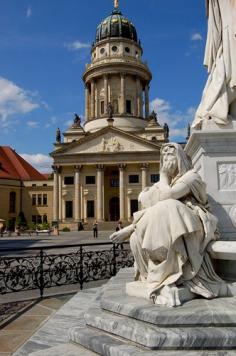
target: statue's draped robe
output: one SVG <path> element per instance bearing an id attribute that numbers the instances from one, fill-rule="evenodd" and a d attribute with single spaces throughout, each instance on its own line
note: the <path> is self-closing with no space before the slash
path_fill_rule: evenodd
<path id="1" fill-rule="evenodd" d="M 193 123 L 193 128 L 199 128 L 204 120 L 212 119 L 215 123 L 224 125 L 228 123 L 229 119 L 228 113 L 229 111 L 229 106 L 236 98 L 236 0 L 208 0 L 208 32 L 205 52 L 204 65 L 207 67 L 209 75 L 206 85 L 204 89 L 202 99 L 196 113 L 195 119 Z"/>
<path id="2" fill-rule="evenodd" d="M 160 196 L 158 190 L 163 189 L 158 182 L 140 194 L 140 200 L 146 208 L 134 214 L 133 224 L 135 229 L 130 239 L 130 246 L 135 258 L 136 280 L 145 281 L 150 298 L 154 297 L 157 304 L 163 304 L 174 306 L 180 304 L 176 286 L 183 284 L 193 292 L 207 298 L 211 298 L 227 293 L 225 284 L 215 273 L 206 250 L 208 243 L 216 238 L 217 219 L 206 209 L 207 197 L 204 183 L 199 175 L 193 170 L 187 170 L 187 162 L 182 149 L 178 148 L 178 160 L 179 174 L 171 183 L 172 188 L 179 183 L 185 184 L 191 193 L 179 200 L 171 199 L 171 186 L 162 195 L 162 200 L 157 202 Z"/>

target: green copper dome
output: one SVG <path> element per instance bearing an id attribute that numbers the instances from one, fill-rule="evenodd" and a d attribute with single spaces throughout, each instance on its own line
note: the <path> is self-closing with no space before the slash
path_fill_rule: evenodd
<path id="1" fill-rule="evenodd" d="M 114 9 L 110 16 L 105 19 L 98 25 L 96 33 L 96 42 L 98 42 L 104 39 L 108 38 L 121 37 L 133 40 L 138 43 L 137 32 L 132 22 L 122 15 L 122 14 L 118 9 Z"/>

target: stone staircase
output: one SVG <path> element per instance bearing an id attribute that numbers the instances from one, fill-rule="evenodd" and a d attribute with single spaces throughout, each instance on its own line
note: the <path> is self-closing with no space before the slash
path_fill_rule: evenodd
<path id="1" fill-rule="evenodd" d="M 75 316 L 79 316 L 77 324 L 73 321 L 71 327 L 66 326 L 68 338 L 68 343 L 46 348 L 41 351 L 28 353 L 35 356 L 45 355 L 50 356 L 60 356 L 64 355 L 71 356 L 91 356 L 96 354 L 108 356 L 132 356 L 136 355 L 145 356 L 163 355 L 168 356 L 227 356 L 236 355 L 236 297 L 221 298 L 210 300 L 198 298 L 185 303 L 181 307 L 172 308 L 156 306 L 151 301 L 126 295 L 125 288 L 126 283 L 133 280 L 133 268 L 123 269 L 105 285 L 97 290 L 93 299 L 86 300 L 85 292 L 78 293 L 71 306 L 66 307 L 61 314 L 65 315 L 67 309 Z M 53 321 L 54 328 L 62 328 L 63 324 L 58 325 Z M 235 292 L 235 284 L 230 284 L 229 289 Z M 21 352 L 16 356 L 24 356 Z M 46 335 L 43 329 L 41 334 Z M 81 308 L 84 303 L 83 312 Z M 45 326 L 45 331 L 49 327 Z M 38 341 L 34 337 L 34 342 Z"/>
<path id="2" fill-rule="evenodd" d="M 72 328 L 69 333 L 71 342 L 78 344 L 98 354 L 115 356 L 120 355 L 159 355 L 161 349 L 163 355 L 170 355 L 170 350 L 175 352 L 172 354 L 201 355 L 220 355 L 218 350 L 229 350 L 236 356 L 236 343 L 236 297 L 213 299 L 214 300 L 197 299 L 187 302 L 183 306 L 175 308 L 161 307 L 154 305 L 150 301 L 133 297 L 127 296 L 125 292 L 125 282 L 132 280 L 132 272 L 128 269 L 120 271 L 119 275 L 107 284 L 98 306 L 89 309 L 85 314 L 86 327 L 82 329 Z M 226 351 L 223 355 L 232 354 Z M 201 350 L 208 350 L 206 354 Z"/>

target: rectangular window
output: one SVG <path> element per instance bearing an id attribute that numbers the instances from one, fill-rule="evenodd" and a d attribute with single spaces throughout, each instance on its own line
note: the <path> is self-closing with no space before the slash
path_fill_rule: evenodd
<path id="1" fill-rule="evenodd" d="M 85 178 L 86 182 L 86 185 L 93 184 L 91 185 L 95 185 L 96 181 L 96 180 L 95 176 L 86 176 L 86 180 Z"/>
<path id="2" fill-rule="evenodd" d="M 38 194 L 37 205 L 42 205 L 42 195 L 40 194 Z"/>
<path id="3" fill-rule="evenodd" d="M 159 181 L 160 177 L 160 175 L 158 174 L 151 174 L 150 181 L 151 179 L 151 183 L 155 183 Z"/>
<path id="4" fill-rule="evenodd" d="M 105 112 L 104 105 L 104 101 L 101 101 L 100 104 L 100 110 L 102 116 Z"/>
<path id="5" fill-rule="evenodd" d="M 129 175 L 129 183 L 133 184 L 134 183 L 139 183 L 139 175 Z"/>
<path id="6" fill-rule="evenodd" d="M 32 221 L 35 225 L 37 222 L 37 216 L 36 215 L 32 215 Z"/>
<path id="7" fill-rule="evenodd" d="M 64 185 L 74 185 L 74 177 L 72 176 L 66 176 L 68 177 L 64 177 Z"/>
<path id="8" fill-rule="evenodd" d="M 42 219 L 41 215 L 37 215 L 37 224 L 42 224 Z"/>
<path id="9" fill-rule="evenodd" d="M 73 202 L 71 201 L 66 201 L 66 218 L 73 218 Z"/>
<path id="10" fill-rule="evenodd" d="M 87 201 L 87 217 L 90 218 L 94 218 L 94 201 Z"/>
<path id="11" fill-rule="evenodd" d="M 130 201 L 131 216 L 133 216 L 134 213 L 138 211 L 138 200 L 136 199 L 134 199 Z"/>
<path id="12" fill-rule="evenodd" d="M 43 205 L 47 205 L 47 194 L 43 194 Z"/>
<path id="13" fill-rule="evenodd" d="M 131 100 L 126 100 L 126 113 L 131 114 Z"/>
<path id="14" fill-rule="evenodd" d="M 36 184 L 32 184 L 32 187 L 36 187 Z"/>
<path id="15" fill-rule="evenodd" d="M 47 184 L 43 184 L 44 187 L 47 187 Z"/>
<path id="16" fill-rule="evenodd" d="M 35 206 L 36 204 L 36 194 L 33 194 L 32 197 L 32 206 Z"/>

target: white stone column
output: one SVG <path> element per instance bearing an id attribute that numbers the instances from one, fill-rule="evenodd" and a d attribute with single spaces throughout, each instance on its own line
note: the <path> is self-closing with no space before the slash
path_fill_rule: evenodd
<path id="1" fill-rule="evenodd" d="M 58 189 L 59 205 L 59 221 L 62 221 L 62 177 L 61 170 L 59 170 L 58 183 Z"/>
<path id="2" fill-rule="evenodd" d="M 58 175 L 59 167 L 55 166 L 53 166 L 54 173 L 54 177 L 53 194 L 53 221 L 58 221 L 59 204 L 58 197 Z"/>
<path id="3" fill-rule="evenodd" d="M 125 171 L 126 165 L 124 164 L 120 164 L 119 167 L 119 189 L 120 207 L 120 220 L 124 220 L 125 218 L 125 182 Z"/>
<path id="4" fill-rule="evenodd" d="M 108 105 L 108 77 L 106 74 L 104 77 L 104 113 L 107 113 Z"/>
<path id="5" fill-rule="evenodd" d="M 91 82 L 91 98 L 90 96 L 91 100 L 90 104 L 91 108 L 90 110 L 91 114 L 91 118 L 94 119 L 95 117 L 95 83 L 93 79 Z"/>
<path id="6" fill-rule="evenodd" d="M 87 194 L 89 193 L 85 192 L 84 191 L 83 202 L 83 216 L 85 223 L 87 220 Z"/>
<path id="7" fill-rule="evenodd" d="M 146 84 L 145 89 L 145 118 L 148 118 L 149 116 L 149 86 L 150 85 Z"/>
<path id="8" fill-rule="evenodd" d="M 89 118 L 89 90 L 87 84 L 85 84 L 85 119 L 88 120 Z"/>
<path id="9" fill-rule="evenodd" d="M 100 115 L 99 100 L 99 95 L 98 84 L 96 81 L 95 88 L 95 93 L 96 97 L 95 104 L 96 104 L 95 109 L 95 116 L 97 119 Z"/>
<path id="10" fill-rule="evenodd" d="M 138 78 L 136 78 L 136 88 L 137 104 L 137 115 L 138 117 L 142 117 L 142 102 L 141 91 L 142 93 L 141 88 L 140 79 Z"/>
<path id="11" fill-rule="evenodd" d="M 131 211 L 131 197 L 132 191 L 130 188 L 127 193 L 127 213 L 128 221 L 131 221 L 132 220 Z"/>
<path id="12" fill-rule="evenodd" d="M 121 114 L 127 113 L 126 112 L 126 107 L 125 103 L 126 105 L 125 98 L 125 74 L 123 73 L 121 73 L 121 85 L 120 83 L 121 87 Z"/>
<path id="13" fill-rule="evenodd" d="M 80 202 L 80 171 L 81 167 L 79 166 L 75 166 L 74 169 L 74 186 L 75 190 L 74 195 L 74 218 L 76 222 L 80 221 L 81 219 Z"/>
<path id="14" fill-rule="evenodd" d="M 143 163 L 142 165 L 141 163 L 141 168 L 142 184 L 142 190 L 144 190 L 144 189 L 147 185 L 147 173 L 148 165 L 147 163 Z"/>
<path id="15" fill-rule="evenodd" d="M 97 180 L 96 184 L 97 190 L 97 210 L 96 217 L 98 221 L 102 221 L 104 220 L 103 207 L 103 190 L 104 172 L 104 166 L 102 165 L 97 165 Z"/>

